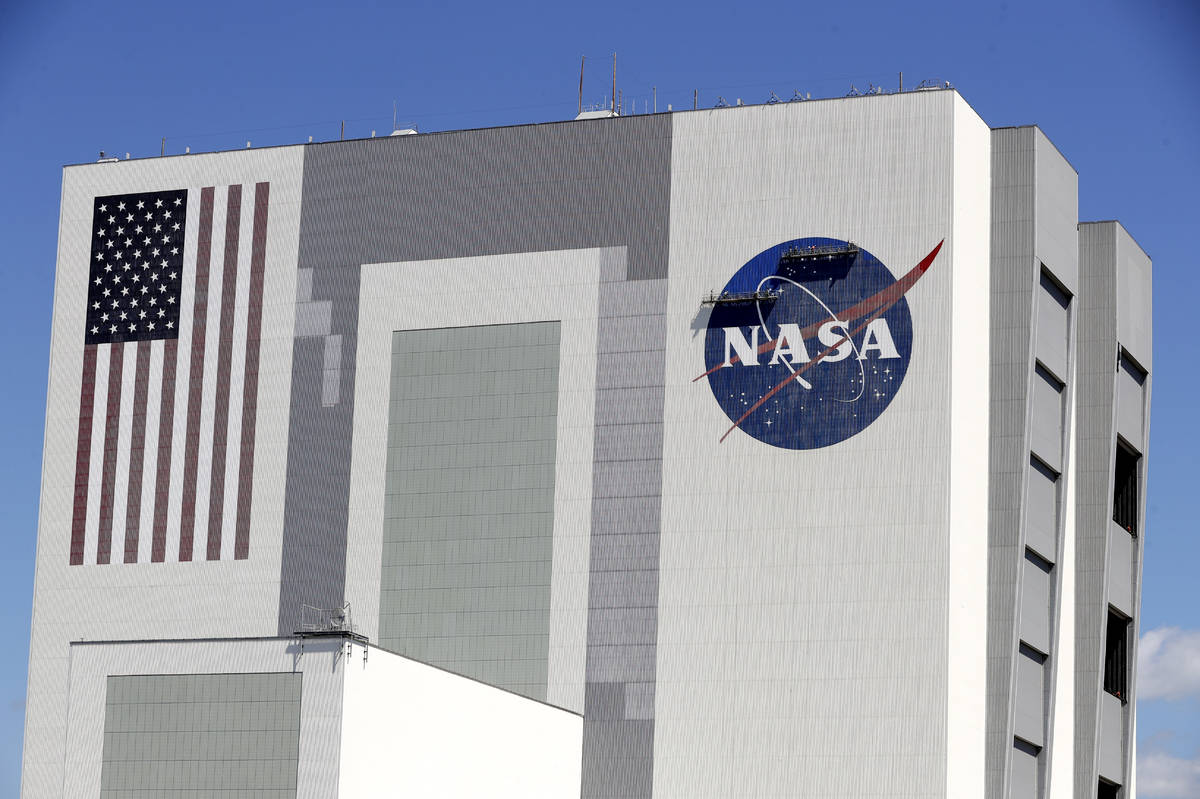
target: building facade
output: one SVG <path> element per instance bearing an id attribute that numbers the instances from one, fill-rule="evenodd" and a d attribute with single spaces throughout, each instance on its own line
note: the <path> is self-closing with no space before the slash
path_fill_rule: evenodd
<path id="1" fill-rule="evenodd" d="M 1078 224 L 1076 172 L 1036 127 L 991 130 L 953 89 L 372 139 L 76 166 L 64 171 L 24 755 L 24 796 L 159 796 L 197 784 L 187 776 L 221 774 L 220 796 L 474 795 L 456 771 L 490 775 L 514 795 L 609 797 L 850 796 L 1133 796 L 1133 695 L 1151 365 L 1150 261 L 1117 222 Z M 252 756 L 216 742 L 267 728 Z"/>

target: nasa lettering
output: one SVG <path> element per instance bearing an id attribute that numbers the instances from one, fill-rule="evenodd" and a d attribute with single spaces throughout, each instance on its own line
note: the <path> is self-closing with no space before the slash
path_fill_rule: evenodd
<path id="1" fill-rule="evenodd" d="M 850 242 L 831 238 L 809 237 L 784 242 L 759 253 L 737 271 L 722 290 L 704 300 L 712 308 L 706 329 L 704 375 L 719 405 L 732 424 L 721 437 L 721 442 L 736 430 L 776 447 L 803 450 L 832 446 L 861 432 L 879 417 L 897 395 L 908 369 L 913 349 L 913 322 L 905 295 L 937 258 L 942 241 L 900 280 L 872 254 Z"/>

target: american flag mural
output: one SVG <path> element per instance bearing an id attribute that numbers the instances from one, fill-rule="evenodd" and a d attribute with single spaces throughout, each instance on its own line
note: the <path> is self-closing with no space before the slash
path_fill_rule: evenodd
<path id="1" fill-rule="evenodd" d="M 231 559 L 248 558 L 269 184 L 172 190 L 98 197 L 94 200 L 70 549 L 72 565 Z"/>

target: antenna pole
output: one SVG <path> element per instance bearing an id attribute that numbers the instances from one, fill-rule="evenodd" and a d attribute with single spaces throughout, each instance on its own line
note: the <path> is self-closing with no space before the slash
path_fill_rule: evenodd
<path id="1" fill-rule="evenodd" d="M 341 128 L 339 140 L 344 140 L 344 120 L 342 120 L 341 123 Z"/>
<path id="2" fill-rule="evenodd" d="M 165 155 L 165 137 L 163 137 L 161 141 L 160 157 Z"/>
<path id="3" fill-rule="evenodd" d="M 899 91 L 902 92 L 904 91 L 903 84 L 903 73 L 901 70 L 899 73 Z"/>
<path id="4" fill-rule="evenodd" d="M 656 86 L 652 87 L 653 101 L 653 105 L 654 113 L 657 113 L 657 101 Z"/>
<path id="5" fill-rule="evenodd" d="M 584 68 L 586 60 L 586 56 L 581 56 L 581 60 L 579 84 L 578 98 L 579 106 L 579 113 L 582 114 L 582 98 L 584 78 Z"/>
<path id="6" fill-rule="evenodd" d="M 611 111 L 616 112 L 616 54 L 614 51 L 612 58 L 612 93 L 610 98 L 611 106 Z"/>
<path id="7" fill-rule="evenodd" d="M 693 110 L 696 110 L 698 107 L 698 89 L 695 89 L 694 92 L 693 106 Z"/>

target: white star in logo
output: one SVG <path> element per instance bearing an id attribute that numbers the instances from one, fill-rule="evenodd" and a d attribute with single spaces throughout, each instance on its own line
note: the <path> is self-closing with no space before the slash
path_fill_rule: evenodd
<path id="1" fill-rule="evenodd" d="M 117 206 L 118 210 L 123 211 L 125 210 L 125 206 L 124 202 L 119 202 Z"/>
<path id="2" fill-rule="evenodd" d="M 136 207 L 139 211 L 144 209 L 144 201 L 139 200 L 137 203 Z"/>
<path id="3" fill-rule="evenodd" d="M 169 329 L 171 329 L 174 327 L 174 323 L 172 321 L 168 321 L 165 326 Z"/>
<path id="4" fill-rule="evenodd" d="M 161 198 L 156 200 L 155 205 L 156 208 L 161 208 L 163 204 Z"/>
<path id="5" fill-rule="evenodd" d="M 180 198 L 176 198 L 173 203 L 176 207 L 177 206 L 181 205 L 181 200 Z"/>
<path id="6" fill-rule="evenodd" d="M 107 211 L 107 206 L 102 204 L 98 208 L 99 212 L 103 213 Z"/>

